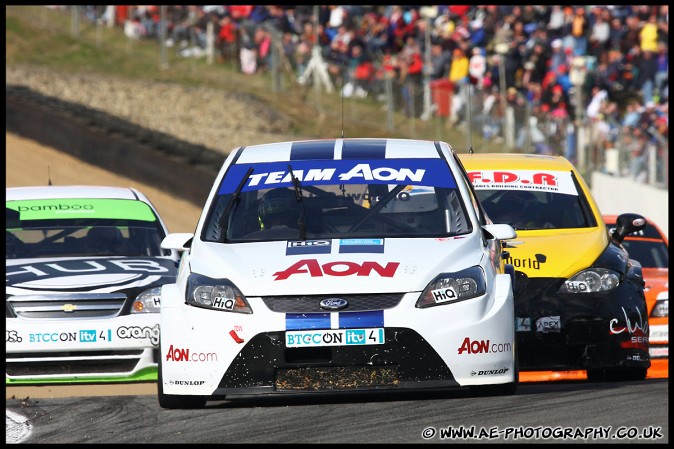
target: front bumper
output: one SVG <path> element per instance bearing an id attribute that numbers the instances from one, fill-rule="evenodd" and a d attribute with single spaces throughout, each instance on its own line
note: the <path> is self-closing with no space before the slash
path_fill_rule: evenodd
<path id="1" fill-rule="evenodd" d="M 301 311 L 277 310 L 266 305 L 262 298 L 247 298 L 255 313 L 249 315 L 222 312 L 184 305 L 180 290 L 173 285 L 164 286 L 162 292 L 161 329 L 161 369 L 164 394 L 212 396 L 247 394 L 354 391 L 363 390 L 439 388 L 505 384 L 516 381 L 513 309 L 509 275 L 500 276 L 493 295 L 425 309 L 415 308 L 419 293 L 406 293 L 398 303 L 380 309 L 316 313 L 313 306 Z M 286 343 L 287 332 L 337 331 L 341 329 L 360 332 L 364 329 L 382 331 L 384 339 L 375 344 L 350 344 L 288 347 Z M 315 296 L 302 298 L 301 303 L 319 304 Z"/>
<path id="2" fill-rule="evenodd" d="M 558 290 L 564 280 L 545 278 L 527 278 L 520 275 L 515 300 L 516 335 L 519 352 L 520 371 L 571 370 L 609 368 L 650 367 L 648 338 L 649 332 L 646 305 L 638 287 L 629 282 L 624 282 L 611 292 L 604 294 L 559 294 Z"/>
<path id="3" fill-rule="evenodd" d="M 152 381 L 157 379 L 158 340 L 159 334 L 158 314 L 118 316 L 114 319 L 68 320 L 30 320 L 15 318 L 6 318 L 6 384 L 73 383 Z"/>

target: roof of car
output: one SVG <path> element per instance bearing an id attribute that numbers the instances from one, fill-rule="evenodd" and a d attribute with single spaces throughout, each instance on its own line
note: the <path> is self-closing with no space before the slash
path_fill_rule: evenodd
<path id="1" fill-rule="evenodd" d="M 502 169 L 507 166 L 509 169 L 532 170 L 540 170 L 542 169 L 567 171 L 575 169 L 571 162 L 567 159 L 561 156 L 554 156 L 534 154 L 506 153 L 462 153 L 458 155 L 464 165 L 467 169 L 479 166 L 481 168 L 486 169 L 495 168 Z"/>
<path id="2" fill-rule="evenodd" d="M 324 139 L 278 142 L 253 145 L 240 148 L 234 164 L 243 164 L 273 161 L 327 160 L 350 159 L 385 159 L 408 158 L 441 158 L 434 141 L 415 139 L 380 138 L 341 138 L 339 139 Z"/>
<path id="3" fill-rule="evenodd" d="M 46 199 L 73 198 L 98 198 L 139 200 L 146 201 L 144 195 L 135 189 L 127 187 L 101 186 L 67 185 L 69 186 L 53 186 L 46 186 L 12 187 L 6 189 L 6 201 L 19 200 Z"/>

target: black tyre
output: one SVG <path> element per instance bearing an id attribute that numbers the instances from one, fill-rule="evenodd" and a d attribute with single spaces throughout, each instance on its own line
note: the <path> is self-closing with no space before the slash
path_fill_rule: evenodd
<path id="1" fill-rule="evenodd" d="M 160 407 L 168 409 L 197 409 L 205 407 L 207 399 L 207 396 L 197 396 L 177 395 L 163 394 L 162 364 L 161 359 L 158 363 L 158 371 L 157 390 L 158 400 Z"/>

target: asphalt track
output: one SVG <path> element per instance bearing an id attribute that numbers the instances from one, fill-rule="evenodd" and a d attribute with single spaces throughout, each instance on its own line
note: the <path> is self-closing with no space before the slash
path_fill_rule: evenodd
<path id="1" fill-rule="evenodd" d="M 668 443 L 669 429 L 668 404 L 668 379 L 649 379 L 639 382 L 594 383 L 578 381 L 521 384 L 515 396 L 473 398 L 463 389 L 441 392 L 304 396 L 246 397 L 228 401 L 209 402 L 204 410 L 167 410 L 160 408 L 155 395 L 146 395 L 36 399 L 10 399 L 6 400 L 7 418 L 7 442 L 40 443 L 327 443 L 414 443 L 433 442 L 528 443 L 536 441 L 553 443 Z M 482 438 L 447 436 L 450 429 L 457 432 L 474 430 Z"/>

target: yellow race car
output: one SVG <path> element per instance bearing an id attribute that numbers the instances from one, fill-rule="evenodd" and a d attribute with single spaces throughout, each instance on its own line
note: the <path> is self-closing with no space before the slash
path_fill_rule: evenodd
<path id="1" fill-rule="evenodd" d="M 504 261 L 513 266 L 515 273 L 515 318 L 520 371 L 587 370 L 588 380 L 643 380 L 650 366 L 648 314 L 644 292 L 644 281 L 640 263 L 631 259 L 621 243 L 626 235 L 642 230 L 648 223 L 642 215 L 628 213 L 617 216 L 615 231 L 610 235 L 588 187 L 573 165 L 564 157 L 521 154 L 461 154 L 460 158 L 469 176 L 482 206 L 493 223 L 508 223 L 516 229 L 517 238 L 508 242 Z"/>

